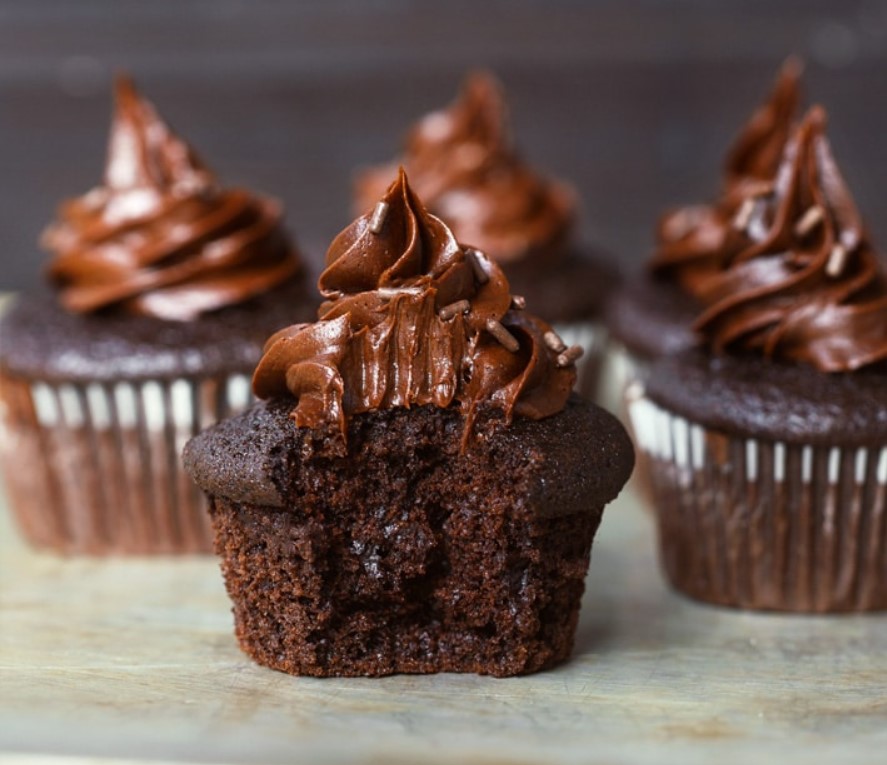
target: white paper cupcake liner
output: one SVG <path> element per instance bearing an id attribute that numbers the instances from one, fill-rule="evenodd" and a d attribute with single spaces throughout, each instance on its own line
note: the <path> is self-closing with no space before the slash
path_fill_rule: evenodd
<path id="1" fill-rule="evenodd" d="M 623 410 L 625 406 L 624 397 L 627 390 L 636 382 L 643 383 L 647 378 L 649 371 L 649 363 L 627 349 L 625 345 L 611 338 L 608 346 L 605 376 L 608 385 L 608 389 L 612 392 L 608 401 L 614 409 Z"/>
<path id="2" fill-rule="evenodd" d="M 643 385 L 649 374 L 650 363 L 630 351 L 621 343 L 612 341 L 608 350 L 606 369 L 603 377 L 607 382 L 608 394 L 605 398 L 605 405 L 614 411 L 626 427 L 636 447 L 636 462 L 631 482 L 637 492 L 648 506 L 651 499 L 651 488 L 650 469 L 647 456 L 640 448 L 639 440 L 635 430 L 635 417 L 631 414 L 634 402 L 643 391 Z"/>
<path id="3" fill-rule="evenodd" d="M 659 527 L 662 563 L 673 585 L 686 594 L 705 601 L 744 608 L 812 612 L 887 610 L 887 446 L 869 447 L 814 446 L 726 435 L 670 413 L 641 395 L 630 404 L 630 414 L 639 447 L 648 459 Z"/>
<path id="4" fill-rule="evenodd" d="M 566 346 L 577 345 L 581 346 L 584 351 L 583 355 L 576 363 L 577 373 L 576 390 L 589 401 L 596 401 L 598 397 L 600 378 L 603 360 L 607 344 L 607 330 L 602 324 L 594 322 L 566 322 L 555 324 L 553 328 Z"/>
<path id="5" fill-rule="evenodd" d="M 185 442 L 203 428 L 248 406 L 252 400 L 249 377 L 240 373 L 221 378 L 197 380 L 185 378 L 131 382 L 81 384 L 36 382 L 13 378 L 0 379 L 0 420 L 5 480 L 13 511 L 26 537 L 37 546 L 68 553 L 86 554 L 211 552 L 212 534 L 203 496 L 182 469 L 179 457 Z"/>

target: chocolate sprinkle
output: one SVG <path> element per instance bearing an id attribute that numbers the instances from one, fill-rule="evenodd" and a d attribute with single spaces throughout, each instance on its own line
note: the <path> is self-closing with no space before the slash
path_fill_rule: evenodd
<path id="1" fill-rule="evenodd" d="M 833 247 L 826 266 L 826 274 L 833 278 L 839 278 L 845 268 L 849 252 L 848 250 L 842 243 L 838 243 Z"/>
<path id="2" fill-rule="evenodd" d="M 463 299 L 450 304 L 442 308 L 439 312 L 439 317 L 444 320 L 448 320 L 460 313 L 467 313 L 470 309 L 470 305 L 469 301 Z"/>
<path id="3" fill-rule="evenodd" d="M 578 345 L 572 345 L 558 355 L 556 362 L 559 367 L 564 367 L 573 363 L 583 355 L 584 351 L 582 347 Z"/>
<path id="4" fill-rule="evenodd" d="M 369 225 L 369 229 L 372 233 L 376 234 L 380 233 L 386 219 L 389 207 L 388 203 L 381 201 L 377 203 L 377 204 L 373 212 Z"/>
<path id="5" fill-rule="evenodd" d="M 481 264 L 476 250 L 465 247 L 464 251 L 466 259 L 472 267 L 476 281 L 481 284 L 486 284 L 489 280 L 489 276 Z"/>
<path id="6" fill-rule="evenodd" d="M 543 337 L 544 341 L 549 348 L 556 353 L 560 353 L 566 350 L 566 346 L 563 341 L 555 331 L 547 331 Z"/>
<path id="7" fill-rule="evenodd" d="M 509 351 L 513 353 L 517 352 L 520 347 L 518 340 L 498 321 L 491 318 L 486 321 L 485 326 L 488 332 Z"/>
<path id="8" fill-rule="evenodd" d="M 810 233 L 815 227 L 821 223 L 824 217 L 824 209 L 819 205 L 813 205 L 807 210 L 795 226 L 795 234 L 799 237 L 803 237 Z"/>

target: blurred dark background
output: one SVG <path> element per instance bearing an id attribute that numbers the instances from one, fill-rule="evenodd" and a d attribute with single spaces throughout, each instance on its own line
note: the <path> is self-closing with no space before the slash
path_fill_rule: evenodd
<path id="1" fill-rule="evenodd" d="M 649 253 L 654 218 L 666 205 L 707 198 L 717 190 L 722 154 L 740 125 L 765 94 L 782 59 L 793 51 L 807 58 L 807 96 L 829 108 L 835 153 L 879 242 L 887 242 L 884 182 L 887 156 L 887 2 L 825 0 L 695 0 L 532 0 L 407 2 L 403 0 L 333 0 L 291 3 L 268 0 L 0 1 L 0 290 L 36 286 L 44 258 L 35 241 L 61 198 L 82 193 L 101 179 L 108 120 L 110 78 L 115 70 L 130 69 L 145 92 L 226 182 L 244 184 L 284 199 L 290 227 L 318 263 L 328 239 L 351 219 L 349 181 L 353 168 L 393 157 L 406 127 L 422 113 L 451 101 L 464 71 L 480 65 L 491 67 L 505 82 L 517 139 L 531 163 L 573 182 L 583 198 L 582 231 L 629 267 Z"/>

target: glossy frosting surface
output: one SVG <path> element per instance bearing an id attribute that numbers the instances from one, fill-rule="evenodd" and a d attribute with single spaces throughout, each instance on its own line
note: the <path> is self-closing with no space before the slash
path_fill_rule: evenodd
<path id="1" fill-rule="evenodd" d="M 686 292 L 697 299 L 702 297 L 707 279 L 721 267 L 721 253 L 744 200 L 749 193 L 770 188 L 797 117 L 801 98 L 800 82 L 801 64 L 791 57 L 783 66 L 768 98 L 753 114 L 734 142 L 726 157 L 722 191 L 719 199 L 711 204 L 692 205 L 669 212 L 660 219 L 656 232 L 657 250 L 649 264 L 652 271 L 659 277 L 673 280 Z"/>
<path id="2" fill-rule="evenodd" d="M 57 220 L 44 231 L 43 245 L 54 254 L 47 273 L 58 289 L 60 302 L 69 312 L 88 313 L 107 308 L 172 320 L 192 320 L 201 314 L 245 301 L 296 276 L 301 265 L 282 226 L 280 205 L 239 188 L 223 189 L 188 144 L 176 135 L 126 78 L 118 79 L 104 184 L 61 206 Z"/>
<path id="3" fill-rule="evenodd" d="M 883 263 L 870 242 L 859 213 L 838 168 L 825 135 L 826 118 L 824 110 L 815 106 L 807 115 L 786 148 L 771 191 L 751 194 L 745 199 L 748 211 L 742 226 L 736 225 L 719 252 L 724 268 L 705 282 L 700 299 L 708 306 L 696 325 L 714 351 L 752 352 L 781 361 L 805 363 L 825 372 L 842 372 L 855 370 L 887 359 L 887 279 Z"/>
<path id="4" fill-rule="evenodd" d="M 479 253 L 461 246 L 447 226 L 425 209 L 401 172 L 379 203 L 387 210 L 381 225 L 376 225 L 376 215 L 362 215 L 332 242 L 318 285 L 325 300 L 316 323 L 291 326 L 270 338 L 253 380 L 258 397 L 293 396 L 298 399 L 293 415 L 297 425 L 315 428 L 332 426 L 344 435 L 348 415 L 372 410 L 428 404 L 444 407 L 457 403 L 467 419 L 466 434 L 480 407 L 492 406 L 503 411 L 507 419 L 514 414 L 539 420 L 563 409 L 576 377 L 573 362 L 546 342 L 547 324 L 513 306 L 508 282 L 497 265 Z"/>
<path id="5" fill-rule="evenodd" d="M 434 214 L 447 221 L 459 241 L 480 249 L 500 263 L 519 260 L 536 254 L 551 259 L 565 256 L 575 217 L 574 193 L 565 185 L 547 180 L 532 170 L 522 159 L 514 147 L 508 133 L 506 108 L 500 86 L 490 74 L 480 72 L 469 76 L 457 100 L 447 108 L 425 116 L 409 132 L 400 162 L 407 171 L 417 194 Z M 356 185 L 356 208 L 361 214 L 372 206 L 396 176 L 397 163 L 369 170 L 358 177 Z"/>

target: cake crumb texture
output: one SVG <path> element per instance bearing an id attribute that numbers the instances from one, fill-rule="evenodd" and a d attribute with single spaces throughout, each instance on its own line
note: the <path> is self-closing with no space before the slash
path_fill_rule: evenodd
<path id="1" fill-rule="evenodd" d="M 375 412 L 351 418 L 348 458 L 325 457 L 322 440 L 294 427 L 284 428 L 286 409 L 278 403 L 263 404 L 198 438 L 186 452 L 186 462 L 205 490 L 229 455 L 242 453 L 235 432 L 267 455 L 266 465 L 283 505 L 250 502 L 268 493 L 254 485 L 239 497 L 211 496 L 211 512 L 226 585 L 234 604 L 237 637 L 244 650 L 257 662 L 289 673 L 319 676 L 376 676 L 396 673 L 467 672 L 505 676 L 527 673 L 553 666 L 570 656 L 592 543 L 605 504 L 616 495 L 631 471 L 633 456 L 626 434 L 610 415 L 573 399 L 562 414 L 532 424 L 517 420 L 508 428 L 496 416 L 481 424 L 476 439 L 464 453 L 460 450 L 463 421 L 458 411 L 431 406 Z"/>

